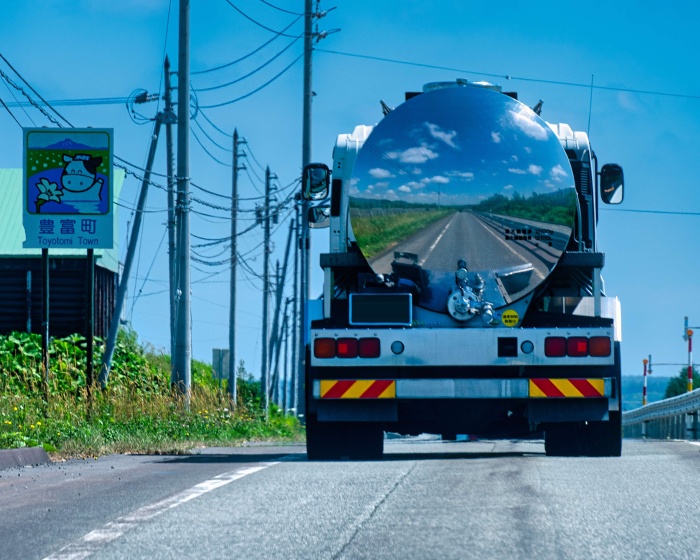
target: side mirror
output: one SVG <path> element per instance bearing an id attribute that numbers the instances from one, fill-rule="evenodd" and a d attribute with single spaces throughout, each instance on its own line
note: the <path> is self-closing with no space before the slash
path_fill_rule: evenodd
<path id="1" fill-rule="evenodd" d="M 318 229 L 325 228 L 330 226 L 330 207 L 326 206 L 317 206 L 309 208 L 308 217 L 309 228 L 314 229 Z"/>
<path id="2" fill-rule="evenodd" d="M 607 204 L 618 204 L 622 202 L 624 197 L 624 175 L 621 166 L 614 164 L 604 164 L 600 172 L 600 195 L 603 202 Z"/>
<path id="3" fill-rule="evenodd" d="M 331 173 L 329 169 L 325 164 L 319 163 L 315 163 L 304 166 L 302 178 L 302 197 L 308 201 L 315 201 L 322 200 L 328 197 L 330 186 L 330 177 Z"/>

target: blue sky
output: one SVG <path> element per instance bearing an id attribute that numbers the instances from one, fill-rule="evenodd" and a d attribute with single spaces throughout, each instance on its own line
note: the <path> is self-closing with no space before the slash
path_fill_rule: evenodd
<path id="1" fill-rule="evenodd" d="M 574 179 L 567 159 L 554 133 L 524 105 L 498 93 L 478 88 L 449 88 L 426 93 L 399 107 L 379 123 L 359 154 L 353 173 L 351 196 L 379 200 L 399 200 L 416 204 L 436 204 L 452 206 L 478 203 L 496 194 L 512 198 L 515 193 L 525 197 L 574 188 Z"/>
<path id="2" fill-rule="evenodd" d="M 405 91 L 419 91 L 424 83 L 459 78 L 496 81 L 531 107 L 542 99 L 544 120 L 569 123 L 576 130 L 588 130 L 600 163 L 617 162 L 625 168 L 626 194 L 622 207 L 601 211 L 598 248 L 606 253 L 605 282 L 607 293 L 621 297 L 623 316 L 623 372 L 640 375 L 643 358 L 652 353 L 655 362 L 685 362 L 687 349 L 681 337 L 684 316 L 690 316 L 690 325 L 700 325 L 698 238 L 700 193 L 695 166 L 700 125 L 700 90 L 696 40 L 700 6 L 691 0 L 664 3 L 626 0 L 580 4 L 559 2 L 363 0 L 324 2 L 322 8 L 338 7 L 318 22 L 320 30 L 342 29 L 319 42 L 314 58 L 313 159 L 329 163 L 336 135 L 381 120 L 380 98 L 392 107 L 401 103 Z M 274 34 L 241 15 L 231 4 L 269 29 L 286 31 L 292 37 L 280 37 L 255 54 L 225 69 L 192 76 L 193 87 L 202 89 L 241 79 L 237 84 L 197 94 L 200 107 L 215 105 L 252 94 L 234 103 L 201 110 L 193 128 L 215 162 L 192 137 L 191 175 L 194 182 L 222 195 L 230 192 L 230 137 L 214 129 L 203 114 L 228 135 L 236 128 L 248 141 L 248 171 L 241 176 L 241 197 L 259 198 L 265 165 L 278 175 L 281 201 L 300 171 L 302 91 L 301 41 L 293 39 L 303 31 L 301 20 L 257 0 L 209 0 L 191 3 L 191 64 L 192 72 L 214 68 L 245 56 L 272 38 Z M 126 97 L 136 90 L 161 91 L 163 54 L 177 67 L 177 3 L 164 0 L 80 1 L 26 0 L 0 5 L 0 52 L 46 100 Z M 165 200 L 162 190 L 150 190 L 144 240 L 140 247 L 135 292 L 142 296 L 126 309 L 140 337 L 160 348 L 168 347 L 166 281 Z M 205 276 L 224 268 L 196 265 L 206 272 L 193 271 L 193 351 L 196 358 L 211 360 L 211 348 L 227 345 L 229 288 L 227 271 L 204 281 Z M 152 126 L 133 123 L 123 103 L 110 105 L 63 105 L 55 107 L 75 126 L 115 128 L 115 155 L 139 166 L 144 166 Z M 260 365 L 260 281 L 253 277 L 239 281 L 238 354 L 254 372 Z M 4 110 L 0 111 L 0 167 L 22 167 L 21 128 Z M 226 237 L 229 225 L 218 209 L 196 204 L 191 233 L 208 238 Z M 260 272 L 262 231 L 258 227 L 242 238 L 239 248 L 254 271 Z M 34 108 L 11 109 L 22 127 L 52 125 Z M 124 185 L 122 203 L 133 207 L 139 183 L 131 176 Z M 282 259 L 287 226 L 282 222 L 276 234 L 272 260 Z M 303 1 L 269 0 L 289 12 L 302 12 Z M 326 230 L 314 232 L 313 252 L 325 249 Z M 122 251 L 130 212 L 122 208 L 120 239 Z M 141 116 L 153 117 L 159 106 L 153 103 L 136 107 Z M 211 261 L 220 260 L 218 247 L 197 249 Z M 199 191 L 199 197 L 217 207 L 226 201 Z M 158 152 L 156 172 L 164 172 L 164 140 Z M 314 292 L 320 292 L 321 270 L 314 270 Z M 291 64 L 291 68 L 265 88 L 251 94 Z M 15 101 L 1 82 L 0 97 L 7 102 Z M 657 368 L 659 374 L 675 374 L 679 367 Z M 290 46 L 256 74 L 244 77 Z M 0 70 L 20 82 L 1 60 Z M 240 206 L 252 211 L 253 199 Z M 389 62 L 364 56 L 421 64 Z"/>

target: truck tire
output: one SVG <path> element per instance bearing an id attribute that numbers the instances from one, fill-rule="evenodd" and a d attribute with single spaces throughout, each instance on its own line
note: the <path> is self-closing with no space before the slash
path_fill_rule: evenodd
<path id="1" fill-rule="evenodd" d="M 341 454 L 340 443 L 340 434 L 339 425 L 334 423 L 324 423 L 318 422 L 316 414 L 308 414 L 306 420 L 306 438 L 307 456 L 308 460 L 312 461 L 335 460 L 340 459 Z"/>
<path id="2" fill-rule="evenodd" d="M 622 436 L 621 431 L 621 414 L 617 412 L 611 412 L 609 421 L 581 423 L 582 422 L 554 424 L 545 427 L 545 451 L 547 456 L 570 457 L 578 456 L 597 457 L 621 457 Z"/>
<path id="3" fill-rule="evenodd" d="M 313 461 L 352 460 L 381 460 L 383 453 L 383 447 L 384 433 L 380 425 L 372 423 L 332 422 L 319 422 L 316 415 L 307 415 L 306 427 L 307 459 Z"/>
<path id="4" fill-rule="evenodd" d="M 621 416 L 621 412 L 609 412 L 610 419 L 606 422 L 589 422 L 586 429 L 587 456 L 596 457 L 621 457 L 622 437 Z"/>

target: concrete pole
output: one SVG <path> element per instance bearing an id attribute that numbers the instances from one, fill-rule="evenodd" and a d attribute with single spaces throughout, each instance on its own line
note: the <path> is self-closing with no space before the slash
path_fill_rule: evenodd
<path id="1" fill-rule="evenodd" d="M 691 392 L 693 389 L 693 373 L 692 350 L 692 342 L 693 330 L 688 328 L 686 332 L 688 340 L 688 371 L 687 388 L 687 392 Z"/>
<path id="2" fill-rule="evenodd" d="M 140 232 L 150 179 L 163 117 L 161 112 L 156 117 L 154 133 L 152 137 L 145 171 L 140 192 L 123 270 L 117 292 L 115 306 L 112 317 L 101 368 L 98 378 L 98 381 L 102 388 L 106 388 L 121 318 L 121 315 L 132 265 Z"/>
<path id="3" fill-rule="evenodd" d="M 647 367 L 648 361 L 647 359 L 643 359 L 643 391 L 642 406 L 646 406 L 647 404 Z"/>
<path id="4" fill-rule="evenodd" d="M 299 352 L 298 337 L 299 331 L 298 327 L 299 311 L 299 288 L 298 284 L 300 251 L 298 250 L 299 236 L 299 207 L 295 204 L 295 218 L 294 225 L 297 248 L 294 253 L 294 261 L 293 298 L 292 321 L 291 327 L 292 337 L 291 376 L 291 391 L 292 401 L 291 405 L 294 410 L 294 414 L 298 415 L 299 389 Z"/>
<path id="5" fill-rule="evenodd" d="M 177 279 L 175 198 L 175 162 L 174 149 L 173 126 L 177 121 L 172 102 L 171 74 L 169 58 L 166 57 L 164 66 L 165 84 L 165 105 L 167 186 L 168 232 L 169 299 L 170 319 L 170 333 L 171 343 L 170 347 L 171 365 L 171 384 L 176 382 L 173 376 L 174 368 L 174 358 L 176 346 L 176 301 Z"/>
<path id="6" fill-rule="evenodd" d="M 235 409 L 237 402 L 236 367 L 235 337 L 236 333 L 236 284 L 237 262 L 237 224 L 238 202 L 238 134 L 235 128 L 233 136 L 233 165 L 232 188 L 231 229 L 231 253 L 230 276 L 230 307 L 229 330 L 229 356 L 228 389 L 232 409 Z"/>
<path id="7" fill-rule="evenodd" d="M 264 409 L 269 415 L 269 375 L 268 344 L 269 340 L 268 333 L 268 324 L 270 288 L 269 270 L 270 228 L 270 172 L 269 167 L 266 168 L 265 183 L 264 220 L 263 268 L 263 305 L 262 328 L 262 351 L 261 374 L 261 387 L 263 394 Z"/>
<path id="8" fill-rule="evenodd" d="M 308 341 L 306 339 L 308 316 L 308 303 L 310 295 L 311 269 L 309 256 L 311 251 L 310 234 L 307 219 L 309 204 L 305 199 L 302 203 L 301 240 L 301 264 L 300 321 L 298 381 L 301 394 L 303 395 L 305 384 L 306 353 L 305 349 Z M 304 66 L 303 87 L 303 128 L 302 151 L 302 168 L 311 162 L 312 155 L 311 142 L 312 138 L 311 131 L 312 102 L 313 94 L 312 86 L 313 16 L 313 0 L 305 0 Z M 303 420 L 305 416 L 305 398 L 298 398 L 297 416 Z"/>
<path id="9" fill-rule="evenodd" d="M 190 184 L 189 151 L 190 115 L 189 110 L 190 88 L 189 23 L 189 14 L 190 4 L 189 0 L 180 0 L 179 7 L 178 106 L 177 182 L 178 192 L 176 213 L 177 217 L 178 250 L 177 331 L 176 351 L 174 358 L 174 387 L 185 399 L 185 404 L 188 409 L 191 386 L 191 296 L 190 273 L 190 230 L 189 217 L 190 205 L 189 194 Z"/>

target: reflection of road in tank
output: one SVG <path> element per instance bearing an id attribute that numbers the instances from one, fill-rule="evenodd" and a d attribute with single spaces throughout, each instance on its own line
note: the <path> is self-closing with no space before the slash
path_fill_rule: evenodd
<path id="1" fill-rule="evenodd" d="M 518 240 L 506 240 L 503 226 L 483 220 L 484 218 L 469 212 L 455 212 L 398 244 L 392 250 L 369 263 L 376 273 L 390 273 L 394 252 L 406 252 L 418 255 L 418 264 L 427 270 L 438 272 L 456 271 L 458 259 L 465 259 L 469 271 L 495 271 L 505 268 L 530 264 L 534 269 L 528 287 L 517 294 L 509 294 L 515 299 L 524 295 L 536 287 L 547 275 L 558 259 L 561 253 L 560 248 L 541 245 L 537 248 L 533 242 Z"/>
<path id="2" fill-rule="evenodd" d="M 398 243 L 389 250 L 368 261 L 375 273 L 382 274 L 388 274 L 392 272 L 391 264 L 394 259 L 394 252 L 403 252 L 412 253 L 418 255 L 418 264 L 423 265 L 426 256 L 430 254 L 432 245 L 444 235 L 445 231 L 451 228 L 451 223 L 456 214 L 451 214 L 430 224 L 422 230 L 408 238 Z M 450 270 L 454 270 L 453 266 Z"/>

